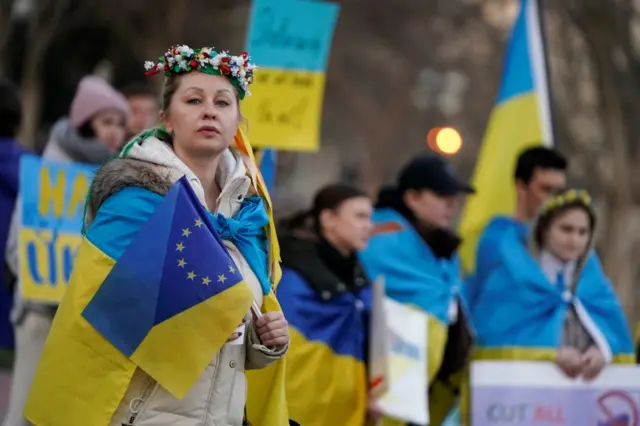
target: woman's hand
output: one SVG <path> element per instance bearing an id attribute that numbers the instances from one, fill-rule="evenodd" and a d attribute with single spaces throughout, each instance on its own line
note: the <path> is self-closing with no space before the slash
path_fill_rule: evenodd
<path id="1" fill-rule="evenodd" d="M 367 403 L 367 420 L 368 424 L 376 425 L 381 418 L 383 417 L 383 413 L 377 402 L 377 400 L 369 395 Z"/>
<path id="2" fill-rule="evenodd" d="M 259 318 L 255 318 L 255 314 L 253 325 L 259 337 L 262 344 L 267 347 L 281 347 L 287 345 L 289 342 L 289 334 L 288 323 L 284 317 L 283 313 L 278 311 L 275 311 L 264 314 Z"/>
<path id="3" fill-rule="evenodd" d="M 237 332 L 235 330 L 227 340 L 227 342 L 230 342 L 235 340 L 242 336 L 242 332 Z M 242 321 L 241 322 L 236 329 L 240 327 L 246 323 L 246 318 L 243 317 Z"/>
<path id="4" fill-rule="evenodd" d="M 581 355 L 575 348 L 569 347 L 563 347 L 559 349 L 556 361 L 556 363 L 558 366 L 568 377 L 573 378 L 577 377 L 580 373 L 582 369 L 583 364 Z"/>
<path id="5" fill-rule="evenodd" d="M 582 375 L 585 380 L 590 381 L 594 380 L 600 373 L 605 366 L 606 362 L 604 357 L 602 353 L 598 347 L 594 345 L 589 348 L 581 357 L 582 365 Z"/>

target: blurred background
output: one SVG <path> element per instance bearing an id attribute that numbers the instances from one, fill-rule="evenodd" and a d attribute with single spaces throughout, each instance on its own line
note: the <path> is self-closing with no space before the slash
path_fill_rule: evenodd
<path id="1" fill-rule="evenodd" d="M 507 37 L 518 12 L 517 0 L 341 0 L 341 7 L 328 64 L 321 134 L 321 149 L 316 153 L 279 152 L 274 194 L 276 214 L 282 216 L 307 205 L 316 189 L 330 181 L 345 180 L 357 183 L 373 194 L 394 177 L 401 165 L 412 156 L 438 146 L 427 141 L 430 130 L 445 126 L 453 127 L 462 136 L 462 145 L 449 157 L 464 178 L 470 179 L 499 86 Z M 640 261 L 640 119 L 640 0 L 547 0 L 541 2 L 548 57 L 555 146 L 570 158 L 570 184 L 587 188 L 596 197 L 601 214 L 598 250 L 633 325 L 640 319 Z M 251 4 L 250 0 L 0 0 L 0 74 L 20 85 L 25 114 L 20 141 L 36 151 L 41 150 L 53 122 L 67 112 L 79 79 L 88 73 L 98 73 L 120 88 L 145 79 L 142 66 L 144 60 L 155 59 L 172 44 L 213 45 L 239 52 L 244 45 Z M 162 79 L 152 79 L 151 84 L 160 84 Z"/>

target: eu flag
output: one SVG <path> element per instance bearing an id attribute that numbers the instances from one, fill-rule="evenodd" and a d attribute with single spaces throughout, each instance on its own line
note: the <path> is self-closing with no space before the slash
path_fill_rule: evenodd
<path id="1" fill-rule="evenodd" d="M 254 298 L 249 287 L 242 281 L 242 277 L 187 180 L 183 176 L 170 190 L 114 266 L 81 314 L 104 338 L 172 393 L 177 396 L 184 396 L 249 310 Z"/>

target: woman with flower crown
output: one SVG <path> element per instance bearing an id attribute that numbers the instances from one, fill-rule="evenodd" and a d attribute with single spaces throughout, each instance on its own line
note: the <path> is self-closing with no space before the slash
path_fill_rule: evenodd
<path id="1" fill-rule="evenodd" d="M 225 249 L 251 290 L 255 303 L 213 358 L 182 399 L 176 397 L 125 356 L 113 356 L 113 348 L 87 338 L 96 334 L 79 310 L 86 301 L 90 279 L 106 261 L 94 253 L 95 272 L 88 273 L 77 262 L 69 287 L 52 328 L 27 406 L 26 415 L 35 425 L 60 426 L 90 425 L 137 426 L 239 426 L 247 423 L 247 415 L 254 426 L 280 426 L 288 424 L 282 381 L 284 369 L 280 360 L 287 350 L 289 342 L 288 325 L 275 300 L 273 289 L 280 277 L 279 254 L 269 198 L 256 166 L 251 149 L 239 127 L 241 123 L 240 101 L 248 95 L 255 68 L 246 52 L 236 57 L 210 48 L 192 49 L 187 46 L 178 46 L 167 51 L 158 61 L 145 63 L 148 75 L 165 73 L 165 80 L 161 114 L 162 128 L 143 133 L 126 145 L 118 157 L 102 167 L 93 181 L 87 203 L 85 240 L 90 246 L 81 246 L 78 258 L 97 247 L 116 263 L 175 182 L 188 180 L 188 185 L 206 211 L 211 225 L 223 240 Z M 247 382 L 244 370 L 263 369 L 265 374 L 249 381 L 251 400 L 247 405 Z M 190 353 L 184 353 L 184 363 L 191 362 Z M 152 354 L 161 362 L 163 353 Z"/>
<path id="2" fill-rule="evenodd" d="M 522 241 L 522 236 L 515 232 L 505 237 L 499 249 L 502 265 L 488 277 L 471 312 L 472 323 L 476 332 L 476 347 L 473 358 L 477 360 L 545 361 L 552 362 L 569 378 L 580 377 L 588 381 L 595 379 L 608 363 L 633 363 L 633 345 L 629 328 L 614 290 L 592 250 L 597 216 L 591 198 L 586 191 L 570 189 L 560 193 L 545 203 L 532 226 L 529 241 Z"/>

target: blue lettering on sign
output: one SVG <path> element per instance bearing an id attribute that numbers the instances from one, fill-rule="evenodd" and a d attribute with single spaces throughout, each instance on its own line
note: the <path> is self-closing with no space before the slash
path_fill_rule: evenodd
<path id="1" fill-rule="evenodd" d="M 402 355 L 415 360 L 420 360 L 420 349 L 415 345 L 403 339 L 391 330 L 389 331 L 391 346 L 391 351 L 397 354 Z"/>

